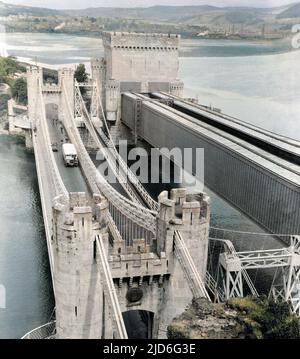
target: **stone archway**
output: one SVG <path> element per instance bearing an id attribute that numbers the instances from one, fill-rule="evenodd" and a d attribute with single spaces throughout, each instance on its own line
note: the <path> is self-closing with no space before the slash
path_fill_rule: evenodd
<path id="1" fill-rule="evenodd" d="M 130 339 L 153 339 L 153 333 L 154 313 L 149 311 L 141 310 L 131 310 L 129 311 L 123 312 L 123 317 L 125 324 L 129 340 Z"/>

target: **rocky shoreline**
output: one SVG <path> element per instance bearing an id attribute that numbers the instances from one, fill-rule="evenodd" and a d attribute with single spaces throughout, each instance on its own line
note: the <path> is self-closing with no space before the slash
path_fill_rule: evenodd
<path id="1" fill-rule="evenodd" d="M 266 339 L 272 338 L 285 339 L 300 339 L 300 322 L 298 317 L 290 311 L 289 305 L 285 302 L 275 302 L 267 298 L 257 298 L 247 297 L 232 299 L 225 303 L 211 303 L 204 298 L 194 299 L 191 305 L 177 319 L 176 317 L 168 328 L 168 338 L 171 339 Z"/>

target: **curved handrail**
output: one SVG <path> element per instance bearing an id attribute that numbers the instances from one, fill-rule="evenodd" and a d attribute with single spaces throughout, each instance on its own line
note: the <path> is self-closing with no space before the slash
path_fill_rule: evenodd
<path id="1" fill-rule="evenodd" d="M 52 337 L 53 337 L 54 333 L 56 330 L 56 321 L 52 321 L 48 323 L 47 323 L 36 328 L 25 334 L 21 339 L 46 339 Z M 43 329 L 47 329 L 44 335 Z"/>

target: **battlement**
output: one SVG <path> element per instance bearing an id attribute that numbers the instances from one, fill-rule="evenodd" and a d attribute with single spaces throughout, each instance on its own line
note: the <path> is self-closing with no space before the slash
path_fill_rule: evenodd
<path id="1" fill-rule="evenodd" d="M 160 206 L 159 218 L 172 224 L 176 225 L 189 224 L 193 225 L 198 224 L 204 221 L 206 222 L 208 218 L 209 214 L 209 198 L 206 194 L 202 193 L 194 194 L 187 194 L 187 190 L 183 188 L 179 188 L 171 190 L 170 194 L 166 191 L 162 192 L 158 198 Z"/>
<path id="2" fill-rule="evenodd" d="M 172 34 L 151 33 L 151 34 L 146 33 L 122 32 L 103 32 L 103 41 L 104 47 L 113 48 L 113 49 L 153 51 L 156 50 L 162 50 L 169 51 L 173 50 L 177 51 L 179 47 L 180 35 Z"/>
<path id="3" fill-rule="evenodd" d="M 43 72 L 43 71 L 42 67 L 37 66 L 33 65 L 30 65 L 26 67 L 27 71 L 27 73 L 32 74 L 42 74 Z"/>
<path id="4" fill-rule="evenodd" d="M 109 80 L 108 80 L 105 86 L 106 89 L 111 90 L 115 90 L 119 91 L 120 89 L 120 82 L 116 80 L 112 79 L 111 79 Z"/>
<path id="5" fill-rule="evenodd" d="M 142 254 L 129 254 L 118 256 L 109 256 L 109 263 L 113 279 L 134 278 L 148 276 L 161 276 L 169 274 L 170 270 L 168 260 L 163 252 L 160 257 L 153 253 L 146 253 Z"/>
<path id="6" fill-rule="evenodd" d="M 93 58 L 91 61 L 91 65 L 92 69 L 97 69 L 99 70 L 104 68 L 105 66 L 105 62 L 104 58 Z"/>

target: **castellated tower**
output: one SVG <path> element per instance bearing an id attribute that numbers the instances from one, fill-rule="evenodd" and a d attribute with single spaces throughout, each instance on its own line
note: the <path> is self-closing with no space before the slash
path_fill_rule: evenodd
<path id="1" fill-rule="evenodd" d="M 106 69 L 104 57 L 100 59 L 92 59 L 91 61 L 92 79 L 97 82 L 98 88 L 100 92 L 100 97 L 102 100 L 102 105 L 104 105 L 105 97 L 105 80 L 106 72 L 105 74 Z"/>
<path id="2" fill-rule="evenodd" d="M 178 258 L 174 254 L 174 237 L 175 231 L 179 231 L 184 239 L 185 244 L 193 260 L 197 270 L 201 277 L 203 282 L 205 282 L 207 263 L 210 213 L 210 200 L 208 196 L 202 193 L 190 195 L 186 193 L 186 189 L 173 189 L 170 194 L 170 199 L 167 191 L 162 192 L 159 198 L 160 208 L 159 215 L 157 219 L 157 251 L 165 253 L 166 257 L 170 261 L 169 265 L 172 269 L 172 275 L 170 276 L 169 283 L 164 294 L 163 306 L 161 312 L 160 328 L 162 333 L 173 319 L 184 311 L 187 305 L 191 302 L 193 297 L 189 287 L 187 279 Z"/>
<path id="3" fill-rule="evenodd" d="M 35 66 L 28 66 L 27 69 L 27 78 L 28 100 L 28 116 L 31 121 L 37 120 L 34 117 L 36 113 L 37 98 L 39 89 L 40 88 L 38 87 L 43 85 L 43 72 L 42 68 Z"/>
<path id="4" fill-rule="evenodd" d="M 179 67 L 178 53 L 180 36 L 176 35 L 155 34 L 107 32 L 103 36 L 103 41 L 105 52 L 106 66 L 107 64 L 106 75 L 106 80 L 112 79 L 116 79 L 123 82 L 131 81 L 144 83 L 149 82 L 171 82 L 176 80 Z"/>
<path id="5" fill-rule="evenodd" d="M 101 88 L 103 92 L 102 97 L 108 120 L 114 122 L 120 119 L 120 95 L 124 92 L 133 92 L 142 93 L 162 91 L 182 96 L 183 92 L 183 83 L 178 80 L 179 58 L 179 47 L 180 35 L 156 34 L 133 33 L 121 32 L 103 32 L 103 42 L 105 53 L 103 60 L 92 60 L 92 68 L 93 80 L 97 79 L 102 83 Z"/>
<path id="6" fill-rule="evenodd" d="M 61 88 L 63 85 L 66 91 L 66 94 L 68 98 L 68 102 L 70 103 L 72 113 L 74 113 L 74 100 L 75 102 L 74 95 L 74 70 L 70 68 L 63 68 L 58 71 L 58 83 Z"/>
<path id="7" fill-rule="evenodd" d="M 85 193 L 71 193 L 69 203 L 64 203 L 60 197 L 54 199 L 53 216 L 53 236 L 52 241 L 54 269 L 54 286 L 56 301 L 56 326 L 58 338 L 69 339 L 81 338 L 88 339 L 100 339 L 103 335 L 103 292 L 97 260 L 95 236 L 100 233 L 106 245 L 108 241 L 105 217 L 108 206 L 106 200 L 98 196 L 94 196 L 94 209 L 89 204 Z"/>

